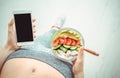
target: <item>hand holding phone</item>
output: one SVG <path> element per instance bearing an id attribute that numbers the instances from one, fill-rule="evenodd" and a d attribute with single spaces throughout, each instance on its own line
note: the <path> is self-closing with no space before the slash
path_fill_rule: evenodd
<path id="1" fill-rule="evenodd" d="M 32 24 L 31 15 L 31 11 L 14 11 L 13 14 L 14 14 L 15 26 L 16 33 L 17 45 L 20 46 L 28 45 L 32 45 L 34 40 L 33 37 Z"/>

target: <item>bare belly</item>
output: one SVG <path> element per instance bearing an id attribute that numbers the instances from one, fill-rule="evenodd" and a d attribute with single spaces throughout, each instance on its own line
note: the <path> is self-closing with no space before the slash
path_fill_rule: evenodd
<path id="1" fill-rule="evenodd" d="M 15 59 L 8 60 L 3 67 L 0 78 L 64 78 L 64 76 L 62 74 L 52 67 L 45 63 L 37 60 L 25 58 L 13 58 Z"/>

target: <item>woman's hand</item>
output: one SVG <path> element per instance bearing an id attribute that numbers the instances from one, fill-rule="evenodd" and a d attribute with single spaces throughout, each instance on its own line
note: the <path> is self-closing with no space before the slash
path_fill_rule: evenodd
<path id="1" fill-rule="evenodd" d="M 14 21 L 15 20 L 11 19 L 8 25 L 8 37 L 7 41 L 5 45 L 6 48 L 10 50 L 10 52 L 13 52 L 19 49 L 20 49 L 20 45 L 19 47 L 16 43 L 16 33 L 14 27 Z M 33 24 L 32 26 L 33 28 L 33 32 L 35 38 L 35 25 Z M 34 19 L 31 21 L 34 23 L 36 20 Z"/>
<path id="2" fill-rule="evenodd" d="M 74 61 L 73 62 L 73 66 L 72 70 L 74 75 L 74 78 L 84 78 L 83 64 L 84 59 L 83 48 L 80 48 L 80 49 L 78 53 L 77 59 Z"/>

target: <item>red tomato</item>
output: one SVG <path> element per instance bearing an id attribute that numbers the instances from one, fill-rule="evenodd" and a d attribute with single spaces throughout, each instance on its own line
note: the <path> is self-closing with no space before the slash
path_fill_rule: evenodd
<path id="1" fill-rule="evenodd" d="M 72 39 L 72 41 L 71 46 L 75 46 L 76 44 L 76 40 Z"/>
<path id="2" fill-rule="evenodd" d="M 63 38 L 59 38 L 59 44 L 64 44 L 65 39 Z"/>
<path id="3" fill-rule="evenodd" d="M 70 46 L 73 46 L 80 45 L 80 41 L 79 40 L 75 40 L 71 38 L 66 37 L 68 38 L 62 38 L 60 37 L 55 40 L 54 41 L 52 45 L 53 46 L 57 46 L 58 44 L 62 45 L 62 44 Z"/>
<path id="4" fill-rule="evenodd" d="M 65 45 L 71 45 L 72 42 L 71 38 L 66 38 L 65 41 Z"/>
<path id="5" fill-rule="evenodd" d="M 59 39 L 58 39 L 54 40 L 52 47 L 53 46 L 57 46 L 59 43 Z"/>
<path id="6" fill-rule="evenodd" d="M 80 41 L 78 39 L 76 42 L 76 45 L 80 45 Z"/>

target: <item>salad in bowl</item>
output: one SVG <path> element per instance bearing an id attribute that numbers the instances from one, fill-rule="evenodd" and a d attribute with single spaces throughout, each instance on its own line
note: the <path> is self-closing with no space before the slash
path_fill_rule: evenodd
<path id="1" fill-rule="evenodd" d="M 63 28 L 59 30 L 53 35 L 51 43 L 51 46 L 53 54 L 58 58 L 64 61 L 72 61 L 76 59 L 79 49 L 84 46 L 84 41 L 83 37 L 80 32 L 79 32 L 76 30 L 72 28 Z"/>

